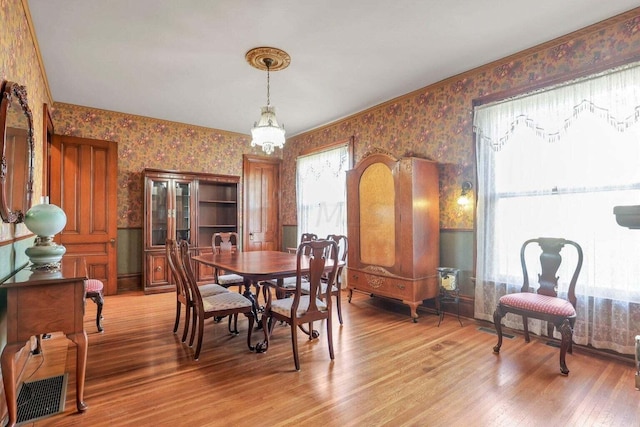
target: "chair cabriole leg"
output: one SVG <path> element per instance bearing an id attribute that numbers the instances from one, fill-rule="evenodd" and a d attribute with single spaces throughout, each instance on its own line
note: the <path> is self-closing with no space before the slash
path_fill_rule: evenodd
<path id="1" fill-rule="evenodd" d="M 503 340 L 502 333 L 501 324 L 501 320 L 504 315 L 502 313 L 500 309 L 500 308 L 499 304 L 498 306 L 494 312 L 493 319 L 494 319 L 494 323 L 498 337 L 498 341 L 496 345 L 492 348 L 495 353 L 499 353 L 502 343 L 502 338 Z"/>
<path id="2" fill-rule="evenodd" d="M 560 362 L 560 370 L 563 375 L 569 375 L 569 370 L 567 367 L 565 359 L 566 354 L 572 340 L 572 329 L 569 320 L 565 319 L 562 324 L 560 328 L 561 337 Z"/>

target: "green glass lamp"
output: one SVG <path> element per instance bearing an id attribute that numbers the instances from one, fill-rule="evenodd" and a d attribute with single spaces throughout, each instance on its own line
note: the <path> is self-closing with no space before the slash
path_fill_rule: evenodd
<path id="1" fill-rule="evenodd" d="M 37 236 L 33 246 L 26 249 L 25 252 L 33 264 L 33 269 L 40 270 L 55 270 L 59 269 L 61 260 L 66 251 L 64 246 L 56 244 L 53 240 L 54 235 L 63 230 L 66 224 L 67 218 L 63 210 L 58 206 L 51 204 L 44 203 L 33 206 L 29 209 L 25 215 L 24 220 L 25 226 Z"/>

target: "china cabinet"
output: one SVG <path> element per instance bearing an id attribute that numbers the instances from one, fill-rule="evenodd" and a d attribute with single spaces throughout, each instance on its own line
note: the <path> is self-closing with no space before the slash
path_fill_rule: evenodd
<path id="1" fill-rule="evenodd" d="M 160 170 L 156 169 L 145 169 L 143 173 L 145 194 L 144 205 L 144 224 L 143 285 L 145 293 L 152 293 L 173 290 L 174 285 L 168 271 L 165 252 L 165 239 L 187 240 L 191 248 L 198 253 L 204 253 L 211 250 L 211 240 L 214 232 L 238 232 L 238 191 L 239 177 L 235 176 Z M 203 266 L 197 272 L 199 281 L 213 277 L 213 272 Z"/>
<path id="2" fill-rule="evenodd" d="M 347 271 L 349 301 L 354 290 L 362 291 L 377 296 L 397 299 L 409 306 L 413 320 L 417 321 L 417 307 L 426 299 L 434 298 L 438 295 L 439 233 L 439 184 L 437 164 L 433 161 L 412 157 L 396 158 L 386 153 L 376 152 L 365 157 L 351 170 L 347 172 L 347 223 L 349 243 Z"/>

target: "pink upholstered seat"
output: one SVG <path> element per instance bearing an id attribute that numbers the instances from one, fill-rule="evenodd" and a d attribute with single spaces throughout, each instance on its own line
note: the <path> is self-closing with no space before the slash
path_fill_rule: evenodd
<path id="1" fill-rule="evenodd" d="M 103 332 L 103 328 L 101 323 L 102 317 L 102 310 L 104 301 L 103 292 L 104 285 L 103 282 L 97 279 L 89 279 L 85 281 L 85 293 L 86 297 L 91 299 L 97 306 L 96 324 L 99 332 Z"/>
<path id="2" fill-rule="evenodd" d="M 95 279 L 87 279 L 85 283 L 87 292 L 99 292 L 103 290 L 103 286 L 104 286 L 102 281 Z"/>
<path id="3" fill-rule="evenodd" d="M 516 293 L 505 295 L 499 299 L 500 304 L 509 306 L 518 309 L 564 317 L 571 317 L 576 315 L 575 309 L 569 301 L 560 298 L 531 293 Z"/>

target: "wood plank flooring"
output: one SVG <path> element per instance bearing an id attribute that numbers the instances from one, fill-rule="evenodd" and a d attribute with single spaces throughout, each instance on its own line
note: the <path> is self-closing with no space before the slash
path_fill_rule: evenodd
<path id="1" fill-rule="evenodd" d="M 356 293 L 351 304 L 344 302 L 345 325 L 340 326 L 335 315 L 334 329 L 335 361 L 329 359 L 323 322 L 320 339 L 311 342 L 300 332 L 301 372 L 295 372 L 288 326 L 276 325 L 270 350 L 264 354 L 250 353 L 246 346 L 246 319 L 240 320 L 241 336 L 228 336 L 226 322 L 205 324 L 205 339 L 199 362 L 192 359 L 193 350 L 172 333 L 175 305 L 174 294 L 146 295 L 135 293 L 106 297 L 104 313 L 104 333 L 95 332 L 95 305 L 88 300 L 84 324 L 90 338 L 85 393 L 88 409 L 83 415 L 75 412 L 74 344 L 60 346 L 60 337 L 45 341 L 45 362 L 32 374 L 32 379 L 65 370 L 70 373 L 65 412 L 28 425 L 43 426 L 324 426 L 640 426 L 640 391 L 635 391 L 633 362 L 595 355 L 577 347 L 566 359 L 571 372 L 567 378 L 559 374 L 559 350 L 536 338 L 527 345 L 520 334 L 505 340 L 499 356 L 491 352 L 497 337 L 477 328 L 491 325 L 463 318 L 463 327 L 449 314 L 438 328 L 435 314 L 422 313 L 418 323 L 411 323 L 407 307 Z M 25 371 L 35 370 L 40 363 L 35 356 Z M 261 339 L 262 331 L 254 333 L 254 340 Z M 52 354 L 61 351 L 67 355 L 61 358 Z"/>

